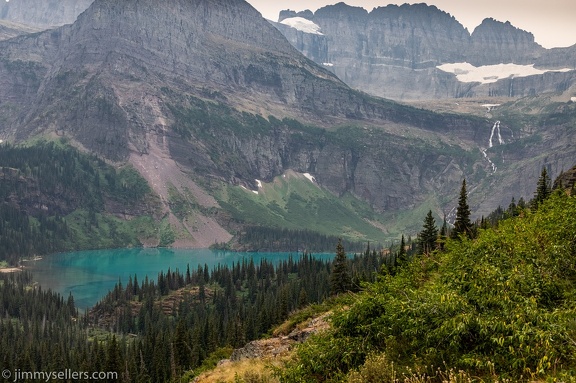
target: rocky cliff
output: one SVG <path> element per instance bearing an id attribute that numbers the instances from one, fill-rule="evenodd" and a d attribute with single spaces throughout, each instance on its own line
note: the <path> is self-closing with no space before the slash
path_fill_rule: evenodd
<path id="1" fill-rule="evenodd" d="M 470 41 L 466 48 L 465 61 L 477 66 L 504 63 L 529 64 L 533 64 L 546 50 L 535 42 L 533 34 L 519 29 L 515 27 L 508 21 L 504 23 L 487 17 L 478 27 L 476 27 L 470 37 Z M 444 62 L 449 62 L 449 60 L 444 60 Z"/>
<path id="2" fill-rule="evenodd" d="M 477 67 L 507 63 L 526 65 L 537 65 L 542 69 L 573 68 L 573 54 L 570 48 L 557 50 L 553 54 L 536 43 L 532 34 L 515 27 L 508 22 L 503 23 L 490 18 L 483 21 L 471 34 L 452 16 L 435 7 L 422 4 L 379 7 L 370 12 L 360 8 L 339 3 L 318 10 L 314 13 L 308 12 L 299 13 L 284 11 L 279 15 L 283 25 L 275 24 L 278 28 L 298 50 L 317 62 L 325 65 L 349 85 L 375 95 L 397 100 L 490 96 L 511 93 L 505 91 L 510 84 L 497 82 L 488 89 L 479 81 L 466 83 L 458 80 L 453 74 L 440 71 L 437 67 L 443 64 L 468 62 Z M 573 85 L 576 75 L 572 71 L 567 78 L 563 75 L 561 79 L 539 75 L 516 87 L 514 97 L 557 90 L 559 83 L 567 81 Z M 286 21 L 294 17 L 303 17 L 318 25 L 321 36 L 312 36 L 304 31 L 295 32 Z"/>
<path id="3" fill-rule="evenodd" d="M 147 180 L 163 202 L 167 220 L 192 241 L 180 245 L 204 247 L 230 239 L 226 197 L 215 192 L 222 184 L 256 190 L 259 180 L 268 181 L 290 169 L 313 174 L 319 185 L 338 196 L 364 201 L 372 209 L 393 219 L 400 211 L 433 208 L 439 216 L 451 209 L 462 177 L 486 192 L 473 197 L 473 206 L 485 212 L 533 188 L 543 161 L 526 165 L 530 172 L 525 189 L 493 193 L 499 183 L 495 182 L 493 161 L 504 148 L 487 148 L 493 133 L 493 120 L 450 114 L 438 114 L 380 99 L 351 89 L 330 71 L 300 54 L 281 33 L 242 0 L 176 0 L 160 3 L 150 0 L 96 0 L 74 23 L 40 33 L 16 37 L 0 43 L 0 139 L 19 142 L 41 135 L 51 137 L 64 136 L 77 146 L 116 163 L 130 162 Z M 376 64 L 401 63 L 407 79 L 414 70 L 432 70 L 437 55 L 432 46 L 447 44 L 452 35 L 458 37 L 452 44 L 463 44 L 466 34 L 459 34 L 458 23 L 445 13 L 437 13 L 438 19 L 451 23 L 454 28 L 435 40 L 424 31 L 436 22 L 421 17 L 397 24 L 394 18 L 372 20 L 363 10 L 355 9 L 352 16 L 341 6 L 318 12 L 326 19 L 340 20 L 343 41 L 356 41 L 356 31 L 345 20 L 368 20 L 380 45 L 376 48 L 360 44 L 360 58 L 381 52 Z M 519 127 L 502 124 L 502 143 L 510 144 L 530 136 Z M 519 177 L 512 162 L 501 160 L 497 174 L 514 183 Z M 412 45 L 402 48 L 396 31 L 411 29 Z M 337 56 L 352 62 L 358 55 L 344 45 Z M 514 162 L 535 158 L 533 150 L 516 151 Z M 182 200 L 186 200 L 194 218 L 181 215 Z M 564 164 L 573 153 L 560 153 L 553 163 Z M 375 25 L 383 22 L 391 35 L 380 36 Z M 550 144 L 538 148 L 545 153 Z M 401 6 L 391 10 L 404 13 Z"/>

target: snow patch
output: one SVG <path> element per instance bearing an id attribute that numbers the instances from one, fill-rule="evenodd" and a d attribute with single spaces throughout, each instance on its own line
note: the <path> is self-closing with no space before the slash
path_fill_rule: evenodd
<path id="1" fill-rule="evenodd" d="M 263 186 L 262 187 L 262 182 L 260 180 L 256 179 L 255 181 L 256 181 L 258 188 L 262 188 Z"/>
<path id="2" fill-rule="evenodd" d="M 309 20 L 301 17 L 291 17 L 293 18 L 288 18 L 281 21 L 281 24 L 287 25 L 298 30 L 303 32 L 312 34 L 323 35 L 320 31 L 320 26 Z"/>
<path id="3" fill-rule="evenodd" d="M 487 108 L 488 111 L 490 111 L 497 107 L 501 105 L 502 104 L 483 104 L 482 106 Z"/>
<path id="4" fill-rule="evenodd" d="M 241 185 L 240 186 L 243 190 L 250 191 L 255 194 L 258 195 L 259 193 L 258 191 L 254 190 L 250 190 L 245 187 L 246 186 Z"/>
<path id="5" fill-rule="evenodd" d="M 332 67 L 335 65 L 332 63 L 322 63 L 323 66 Z"/>
<path id="6" fill-rule="evenodd" d="M 549 72 L 567 72 L 572 70 L 568 68 L 558 69 L 540 69 L 534 68 L 534 65 L 521 65 L 509 63 L 505 64 L 489 65 L 476 67 L 469 63 L 465 62 L 461 63 L 456 63 L 439 65 L 437 68 L 445 72 L 455 74 L 457 78 L 460 82 L 478 82 L 484 84 L 493 83 L 501 79 L 519 77 L 525 77 L 535 75 L 540 75 Z"/>
<path id="7" fill-rule="evenodd" d="M 576 102 L 576 97 L 571 97 L 571 101 L 574 102 Z"/>
<path id="8" fill-rule="evenodd" d="M 314 177 L 309 173 L 303 173 L 304 176 L 312 182 L 314 183 L 316 181 L 315 178 L 316 177 Z"/>

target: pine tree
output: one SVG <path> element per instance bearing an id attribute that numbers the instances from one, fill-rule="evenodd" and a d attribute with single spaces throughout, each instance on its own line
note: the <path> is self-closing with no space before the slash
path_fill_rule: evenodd
<path id="1" fill-rule="evenodd" d="M 429 254 L 436 248 L 436 244 L 438 235 L 438 228 L 436 227 L 436 223 L 431 211 L 430 209 L 424 220 L 423 229 L 418 235 L 419 253 L 422 254 Z"/>
<path id="2" fill-rule="evenodd" d="M 509 217 L 515 217 L 519 215 L 518 210 L 519 210 L 517 205 L 515 202 L 515 198 L 513 197 L 510 203 L 506 212 L 506 216 Z"/>
<path id="3" fill-rule="evenodd" d="M 332 295 L 336 295 L 350 290 L 351 286 L 351 278 L 348 269 L 346 253 L 342 244 L 341 239 L 339 239 L 337 246 L 335 259 L 333 263 L 332 271 L 330 277 L 330 287 Z"/>
<path id="4" fill-rule="evenodd" d="M 456 219 L 451 234 L 451 238 L 457 239 L 461 235 L 465 235 L 469 238 L 473 238 L 473 227 L 472 223 L 470 219 L 471 213 L 467 200 L 466 180 L 464 179 L 462 183 L 458 204 L 456 215 Z"/>
<path id="5" fill-rule="evenodd" d="M 404 235 L 402 235 L 401 239 L 400 246 L 397 257 L 397 262 L 399 265 L 407 262 L 406 242 L 405 241 Z"/>
<path id="6" fill-rule="evenodd" d="M 446 217 L 444 215 L 443 224 L 440 230 L 438 238 L 438 245 L 437 245 L 439 250 L 442 251 L 444 250 L 445 244 L 448 234 L 448 227 Z"/>
<path id="7" fill-rule="evenodd" d="M 114 334 L 112 337 L 107 339 L 107 345 L 105 363 L 105 371 L 115 372 L 119 375 L 121 374 L 123 365 L 123 359 L 121 353 L 120 347 Z"/>
<path id="8" fill-rule="evenodd" d="M 552 190 L 551 185 L 551 180 L 547 173 L 546 167 L 543 167 L 541 173 L 540 177 L 537 184 L 537 187 L 534 198 L 531 204 L 532 209 L 535 210 L 550 196 Z"/>

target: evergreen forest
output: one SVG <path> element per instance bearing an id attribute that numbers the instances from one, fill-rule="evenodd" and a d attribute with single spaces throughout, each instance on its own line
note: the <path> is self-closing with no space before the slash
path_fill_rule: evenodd
<path id="1" fill-rule="evenodd" d="M 269 333 L 273 327 L 285 321 L 291 313 L 301 310 L 300 319 L 322 310 L 323 302 L 336 292 L 331 289 L 332 262 L 318 260 L 309 254 L 303 254 L 297 259 L 290 259 L 275 266 L 265 260 L 258 264 L 245 260 L 230 267 L 219 266 L 210 271 L 207 266 L 192 269 L 161 272 L 156 280 L 132 278 L 125 284 L 119 283 L 97 304 L 83 315 L 78 312 L 72 295 L 65 298 L 33 284 L 31 275 L 27 272 L 0 274 L 0 360 L 4 369 L 27 371 L 57 371 L 66 368 L 75 371 L 110 371 L 118 373 L 116 381 L 129 382 L 163 382 L 178 381 L 182 378 L 191 379 L 204 369 L 213 367 L 218 360 L 229 356 L 232 350 Z M 359 291 L 362 283 L 372 281 L 382 266 L 380 255 L 374 251 L 344 259 L 349 291 Z"/>
<path id="2" fill-rule="evenodd" d="M 69 250 L 140 246 L 141 240 L 154 235 L 153 217 L 159 205 L 145 180 L 132 168 L 127 166 L 117 169 L 97 157 L 84 154 L 66 144 L 65 139 L 58 142 L 41 141 L 27 146 L 0 145 L 0 260 L 15 265 L 23 258 Z M 129 221 L 116 218 L 123 215 L 135 215 L 136 219 Z"/>

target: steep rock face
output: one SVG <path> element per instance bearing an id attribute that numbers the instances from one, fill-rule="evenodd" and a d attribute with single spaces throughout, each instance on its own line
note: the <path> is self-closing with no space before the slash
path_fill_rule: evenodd
<path id="1" fill-rule="evenodd" d="M 73 23 L 79 14 L 88 8 L 94 0 L 47 0 L 43 1 L 31 0 L 14 0 L 0 3 L 0 20 L 6 20 L 26 25 L 45 29 L 56 26 Z"/>
<path id="2" fill-rule="evenodd" d="M 296 17 L 301 17 L 310 20 L 312 20 L 314 16 L 313 12 L 309 10 L 307 10 L 299 12 L 294 11 L 287 9 L 289 10 L 282 10 L 279 15 L 278 22 L 282 22 L 284 19 Z"/>
<path id="3" fill-rule="evenodd" d="M 72 131 L 88 147 L 116 160 L 127 157 L 128 139 L 140 151 L 145 151 L 145 139 L 142 130 L 156 122 L 141 118 L 148 115 L 139 95 L 129 91 L 130 87 L 145 82 L 151 93 L 157 92 L 157 87 L 168 85 L 184 92 L 198 92 L 207 86 L 214 90 L 225 89 L 229 103 L 250 109 L 292 108 L 294 113 L 314 112 L 319 107 L 314 102 L 330 102 L 335 105 L 325 112 L 341 114 L 337 104 L 347 101 L 334 98 L 334 89 L 348 89 L 336 77 L 300 55 L 275 28 L 261 18 L 259 13 L 243 1 L 228 2 L 184 1 L 159 4 L 128 0 L 123 2 L 96 1 L 73 25 L 9 43 L 3 50 L 4 57 L 8 60 L 34 63 L 39 68 L 32 91 L 40 93 L 32 109 L 22 105 L 21 113 L 13 118 L 25 121 L 25 129 L 19 129 L 19 138 L 46 128 L 46 120 L 63 130 Z M 6 87 L 0 98 L 8 98 L 21 84 L 15 83 Z M 89 106 L 85 104 L 88 97 L 99 101 Z M 261 99 L 267 99 L 271 106 L 261 105 Z M 100 149 L 98 142 L 111 149 Z M 118 150 L 111 148 L 118 142 Z M 119 128 L 111 132 L 112 125 Z M 90 132 L 82 128 L 90 126 Z M 103 119 L 102 112 L 109 116 Z"/>
<path id="4" fill-rule="evenodd" d="M 379 7 L 370 12 L 361 8 L 339 3 L 317 10 L 312 16 L 305 14 L 309 19 L 321 27 L 322 38 L 306 36 L 306 32 L 283 26 L 278 27 L 297 49 L 320 64 L 329 63 L 329 69 L 350 86 L 378 96 L 398 100 L 408 100 L 499 95 L 512 93 L 504 90 L 510 84 L 502 83 L 489 88 L 479 83 L 464 83 L 457 80 L 454 75 L 445 73 L 435 67 L 447 63 L 469 62 L 476 66 L 510 63 L 533 65 L 546 69 L 573 68 L 574 49 L 546 50 L 536 43 L 532 34 L 514 27 L 508 22 L 504 23 L 491 19 L 486 19 L 470 34 L 455 18 L 433 6 L 423 4 Z M 537 78 L 522 82 L 527 87 L 516 89 L 513 93 L 516 97 L 541 92 L 549 92 L 565 86 L 555 82 L 556 76 L 537 76 Z M 298 16 L 296 12 L 283 11 L 281 19 Z M 576 76 L 572 72 L 570 84 Z"/>
<path id="5" fill-rule="evenodd" d="M 467 49 L 466 57 L 466 61 L 476 66 L 504 63 L 529 64 L 533 64 L 542 53 L 544 49 L 534 41 L 533 34 L 519 29 L 511 25 L 508 21 L 504 23 L 495 20 L 491 18 L 487 18 L 475 29 L 470 38 L 470 44 Z"/>
<path id="6" fill-rule="evenodd" d="M 310 59 L 325 66 L 329 66 L 328 51 L 328 42 L 326 36 L 319 34 L 307 33 L 287 25 L 280 23 L 271 22 L 272 25 L 277 28 L 296 49 Z M 301 16 L 293 16 L 297 18 Z"/>
<path id="7" fill-rule="evenodd" d="M 58 129 L 72 134 L 86 147 L 114 160 L 126 159 L 130 149 L 144 154 L 147 150 L 147 133 L 151 126 L 164 126 L 171 119 L 155 97 L 147 97 L 166 87 L 182 93 L 203 94 L 208 89 L 230 105 L 266 115 L 279 113 L 295 117 L 302 116 L 321 125 L 344 119 L 365 119 L 386 120 L 417 125 L 427 129 L 446 129 L 450 124 L 427 116 L 416 117 L 412 110 L 374 99 L 351 90 L 331 73 L 300 55 L 278 31 L 262 18 L 259 13 L 243 1 L 174 1 L 169 4 L 143 1 L 127 0 L 120 3 L 109 0 L 98 0 L 71 25 L 35 36 L 26 36 L 6 43 L 1 51 L 6 60 L 21 62 L 36 68 L 33 75 L 25 76 L 29 95 L 36 93 L 36 99 L 21 104 L 20 112 L 14 107 L 7 113 L 14 126 L 21 125 L 15 133 L 18 139 L 23 139 L 34 133 Z M 9 75 L 11 67 L 5 66 L 7 86 L 0 91 L 0 100 L 22 93 L 20 77 Z M 463 119 L 459 126 L 469 127 L 469 123 Z"/>

